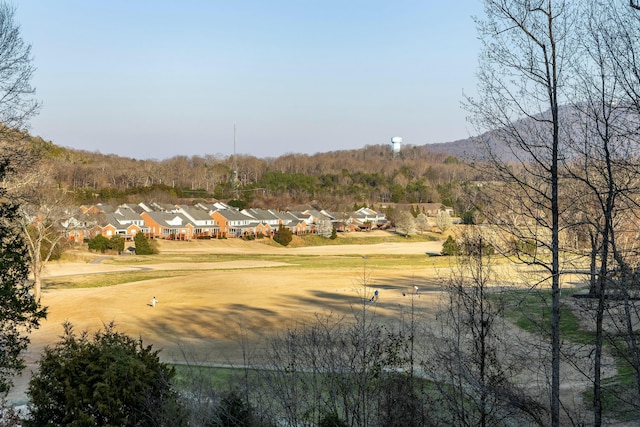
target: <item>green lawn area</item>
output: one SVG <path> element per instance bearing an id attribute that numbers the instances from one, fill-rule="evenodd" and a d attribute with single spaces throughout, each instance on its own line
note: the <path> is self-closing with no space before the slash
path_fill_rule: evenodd
<path id="1" fill-rule="evenodd" d="M 431 257 L 424 255 L 371 255 L 364 261 L 360 255 L 335 255 L 329 256 L 307 255 L 284 255 L 192 254 L 188 256 L 172 254 L 129 257 L 114 257 L 103 262 L 110 264 L 128 266 L 142 266 L 153 264 L 190 263 L 188 264 L 219 263 L 233 261 L 245 261 L 249 262 L 262 261 L 286 263 L 288 265 L 271 267 L 259 267 L 254 270 L 275 269 L 282 269 L 286 270 L 297 269 L 326 269 L 328 273 L 337 270 L 352 270 L 358 273 L 366 265 L 367 270 L 372 271 L 383 269 L 388 272 L 393 270 L 401 272 L 413 270 L 424 267 L 439 268 L 448 268 L 454 260 L 447 257 Z M 127 283 L 160 278 L 187 276 L 195 272 L 200 273 L 213 270 L 202 269 L 192 270 L 182 266 L 173 270 L 143 270 L 137 271 L 68 276 L 45 279 L 44 284 L 47 289 L 55 289 L 110 286 Z M 224 271 L 223 267 L 214 271 Z"/>
<path id="2" fill-rule="evenodd" d="M 68 276 L 45 279 L 43 282 L 46 289 L 59 289 L 90 288 L 112 286 L 120 284 L 169 277 L 181 277 L 192 273 L 188 271 L 134 271 L 132 272 L 120 272 L 97 274 Z"/>

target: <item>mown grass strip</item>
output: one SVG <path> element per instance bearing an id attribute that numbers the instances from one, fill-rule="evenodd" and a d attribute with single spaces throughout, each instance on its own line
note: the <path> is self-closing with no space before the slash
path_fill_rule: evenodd
<path id="1" fill-rule="evenodd" d="M 201 254 L 187 257 L 176 257 L 172 255 L 153 255 L 151 262 L 145 257 L 117 257 L 113 264 L 133 267 L 154 264 L 161 264 L 184 263 L 196 265 L 210 262 L 212 268 L 196 268 L 192 269 L 182 266 L 175 269 L 127 271 L 122 272 L 87 274 L 44 279 L 44 288 L 52 289 L 95 288 L 169 277 L 181 277 L 211 271 L 219 272 L 238 269 L 238 267 L 223 264 L 232 261 L 247 262 L 248 268 L 255 270 L 270 269 L 305 270 L 351 271 L 355 274 L 359 274 L 364 267 L 369 274 L 375 275 L 376 271 L 383 271 L 388 274 L 391 270 L 403 273 L 430 268 L 439 269 L 450 268 L 452 259 L 445 257 L 428 257 L 424 255 L 371 255 L 364 259 L 359 255 L 332 255 L 328 256 L 308 255 L 275 256 L 267 255 L 222 255 Z M 256 261 L 277 262 L 286 264 L 277 266 L 261 266 L 251 267 Z M 215 267 L 219 262 L 220 268 Z"/>
<path id="2" fill-rule="evenodd" d="M 48 289 L 64 289 L 87 288 L 94 288 L 112 286 L 126 283 L 137 282 L 162 278 L 186 276 L 193 273 L 188 271 L 134 271 L 132 272 L 123 272 L 80 275 L 68 276 L 45 279 L 43 288 Z"/>
<path id="3" fill-rule="evenodd" d="M 116 257 L 104 262 L 109 264 L 118 265 L 143 266 L 153 264 L 187 263 L 191 264 L 206 263 L 216 263 L 232 261 L 242 261 L 253 262 L 258 261 L 286 263 L 295 268 L 310 268 L 335 267 L 362 268 L 363 262 L 372 267 L 379 266 L 384 267 L 405 266 L 448 268 L 455 263 L 455 259 L 450 257 L 432 256 L 425 254 L 381 254 L 367 255 L 365 260 L 360 254 L 342 255 L 295 255 L 279 254 L 275 255 L 263 254 L 197 254 L 162 254 L 150 256 L 122 257 Z"/>

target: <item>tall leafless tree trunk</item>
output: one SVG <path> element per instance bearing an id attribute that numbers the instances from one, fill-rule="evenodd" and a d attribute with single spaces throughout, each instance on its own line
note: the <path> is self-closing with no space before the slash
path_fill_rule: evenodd
<path id="1" fill-rule="evenodd" d="M 603 421 L 602 365 L 604 341 L 607 335 L 604 324 L 609 297 L 621 296 L 623 300 L 628 348 L 636 372 L 640 374 L 640 362 L 629 302 L 630 284 L 634 281 L 632 262 L 625 244 L 628 227 L 640 206 L 640 160 L 637 155 L 639 143 L 638 135 L 640 111 L 637 94 L 639 65 L 636 54 L 640 48 L 637 39 L 640 20 L 619 2 L 588 2 L 580 14 L 581 24 L 577 25 L 579 61 L 572 64 L 575 87 L 571 114 L 574 124 L 564 136 L 569 153 L 566 166 L 572 178 L 578 181 L 588 196 L 589 209 L 596 209 L 592 218 L 593 242 L 592 255 L 597 254 L 597 269 L 592 265 L 592 296 L 596 297 L 593 394 L 594 426 L 601 426 Z"/>
<path id="2" fill-rule="evenodd" d="M 485 0 L 486 19 L 478 22 L 480 38 L 484 45 L 478 75 L 478 99 L 468 98 L 467 106 L 479 131 L 493 130 L 487 140 L 488 156 L 499 179 L 510 184 L 504 189 L 513 189 L 516 200 L 521 200 L 525 229 L 517 226 L 509 227 L 503 220 L 496 224 L 511 236 L 533 242 L 538 249 L 550 255 L 521 258 L 528 263 L 543 267 L 547 274 L 545 282 L 550 283 L 552 295 L 550 342 L 551 362 L 551 389 L 550 393 L 551 425 L 560 426 L 560 286 L 561 280 L 559 238 L 561 208 L 559 200 L 559 141 L 562 122 L 559 112 L 564 62 L 569 60 L 571 45 L 568 29 L 573 18 L 569 2 L 546 0 Z M 507 150 L 520 167 L 516 169 L 499 155 L 498 148 Z M 523 126 L 522 118 L 528 118 L 531 125 Z"/>

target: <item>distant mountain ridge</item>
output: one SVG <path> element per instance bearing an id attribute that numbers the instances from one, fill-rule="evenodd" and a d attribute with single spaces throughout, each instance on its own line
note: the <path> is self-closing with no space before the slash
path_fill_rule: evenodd
<path id="1" fill-rule="evenodd" d="M 480 159 L 482 156 L 482 143 L 480 137 L 470 137 L 468 138 L 449 142 L 425 144 L 425 148 L 434 153 L 444 153 L 452 155 L 464 161 L 468 161 Z"/>

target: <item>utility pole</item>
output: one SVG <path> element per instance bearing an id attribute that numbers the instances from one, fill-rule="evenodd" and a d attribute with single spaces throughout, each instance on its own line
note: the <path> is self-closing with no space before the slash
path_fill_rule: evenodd
<path id="1" fill-rule="evenodd" d="M 236 125 L 234 122 L 233 131 L 234 129 L 233 140 L 233 156 L 232 169 L 233 167 L 232 176 L 232 186 L 234 193 L 235 200 L 239 200 L 239 195 L 238 174 L 237 170 L 236 147 Z"/>

